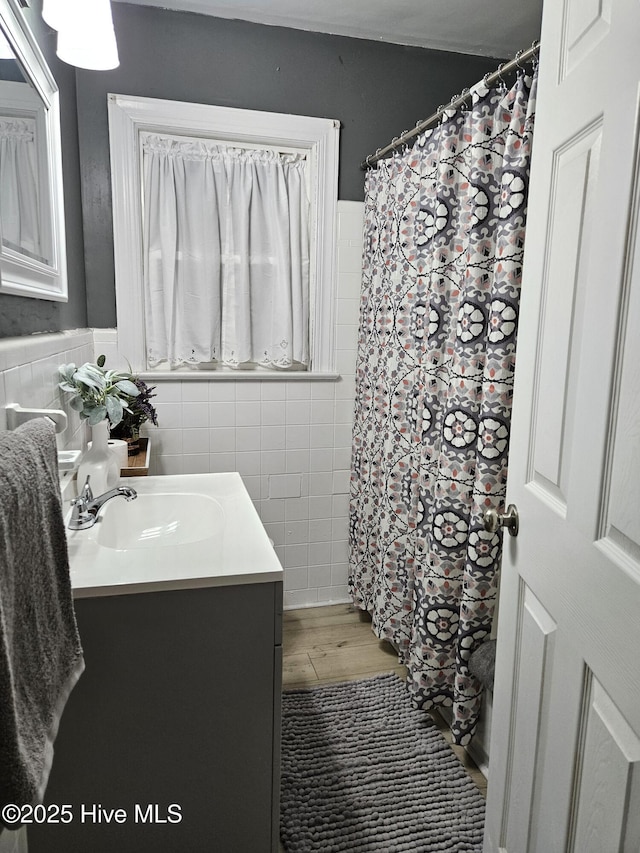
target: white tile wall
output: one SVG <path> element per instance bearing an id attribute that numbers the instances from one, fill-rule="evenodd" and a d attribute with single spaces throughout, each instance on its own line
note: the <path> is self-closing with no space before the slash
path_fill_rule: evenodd
<path id="1" fill-rule="evenodd" d="M 349 473 L 355 386 L 355 368 L 362 245 L 363 203 L 338 202 L 338 246 L 337 363 L 341 379 L 334 381 L 157 381 L 156 405 L 160 426 L 147 429 L 152 441 L 151 474 L 239 471 L 285 569 L 285 606 L 290 608 L 347 601 L 347 546 Z M 109 368 L 123 365 L 115 330 L 78 331 L 0 341 L 0 429 L 3 425 L 5 402 L 66 408 L 56 385 L 56 367 L 63 362 L 83 363 L 104 352 Z M 68 410 L 71 425 L 60 438 L 60 447 L 82 447 L 85 438 L 77 414 Z"/>
<path id="2" fill-rule="evenodd" d="M 68 395 L 62 393 L 57 386 L 58 380 L 57 369 L 60 364 L 73 362 L 79 365 L 94 358 L 94 344 L 92 331 L 85 329 L 52 334 L 43 334 L 0 340 L 0 429 L 6 429 L 6 403 L 17 403 L 24 407 L 64 409 L 68 417 L 68 425 L 65 431 L 57 436 L 58 449 L 83 449 L 86 441 L 86 430 L 81 424 L 78 414 L 68 407 Z"/>
<path id="3" fill-rule="evenodd" d="M 160 427 L 147 430 L 152 439 L 152 473 L 164 473 L 239 470 L 285 569 L 285 606 L 292 607 L 347 601 L 347 553 L 349 476 L 361 270 L 363 205 L 355 202 L 339 202 L 337 338 L 339 381 L 239 382 L 158 381 L 156 398 Z M 96 351 L 104 352 L 115 365 L 119 358 L 113 331 L 96 331 Z"/>
<path id="4" fill-rule="evenodd" d="M 285 569 L 285 606 L 292 607 L 347 601 L 347 546 L 349 477 L 361 271 L 363 204 L 355 202 L 338 202 L 338 247 L 337 362 L 340 381 L 158 381 L 156 401 L 160 427 L 148 429 L 153 448 L 151 474 L 239 470 Z M 96 354 L 104 351 L 113 367 L 122 362 L 113 330 L 95 330 Z"/>

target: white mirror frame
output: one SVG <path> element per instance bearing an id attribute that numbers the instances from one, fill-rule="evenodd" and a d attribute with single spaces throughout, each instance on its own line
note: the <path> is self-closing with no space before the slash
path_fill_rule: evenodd
<path id="1" fill-rule="evenodd" d="M 58 301 L 68 301 L 64 215 L 62 159 L 61 150 L 59 94 L 57 85 L 35 39 L 26 22 L 16 0 L 0 0 L 0 27 L 10 44 L 24 71 L 44 104 L 44 123 L 46 131 L 46 145 L 45 158 L 48 187 L 43 196 L 48 200 L 51 240 L 51 259 L 49 263 L 42 262 L 0 245 L 0 293 Z"/>

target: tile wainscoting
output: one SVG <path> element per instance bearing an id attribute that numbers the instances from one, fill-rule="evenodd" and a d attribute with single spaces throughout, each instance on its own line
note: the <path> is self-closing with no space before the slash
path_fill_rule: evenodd
<path id="1" fill-rule="evenodd" d="M 361 272 L 363 203 L 338 202 L 338 288 L 336 342 L 338 380 L 255 381 L 157 380 L 155 402 L 160 426 L 146 430 L 152 440 L 151 475 L 240 471 L 285 570 L 285 607 L 292 608 L 346 602 L 349 482 Z M 126 354 L 118 351 L 116 330 L 86 329 L 0 340 L 0 428 L 6 428 L 5 405 L 14 402 L 26 407 L 65 409 L 70 420 L 67 429 L 58 438 L 59 449 L 84 448 L 88 435 L 77 414 L 71 410 L 57 387 L 57 368 L 60 363 L 93 361 L 101 352 L 107 356 L 107 367 L 126 366 Z"/>
<path id="2" fill-rule="evenodd" d="M 336 346 L 338 381 L 239 380 L 159 379 L 155 381 L 159 427 L 145 430 L 152 440 L 151 474 L 198 473 L 232 471 L 240 472 L 285 570 L 285 608 L 347 602 L 347 550 L 349 483 L 362 255 L 363 203 L 338 202 L 338 269 Z M 126 353 L 118 351 L 116 330 L 95 329 L 96 354 L 105 353 L 108 367 L 126 366 Z"/>
<path id="3" fill-rule="evenodd" d="M 6 429 L 6 404 L 16 403 L 26 408 L 47 408 L 64 410 L 69 418 L 67 428 L 57 436 L 58 449 L 82 449 L 87 441 L 86 432 L 77 412 L 72 411 L 68 405 L 68 395 L 62 393 L 57 386 L 58 380 L 57 369 L 60 364 L 73 362 L 80 364 L 94 359 L 94 342 L 92 330 L 82 329 L 49 334 L 41 334 L 0 340 L 0 429 Z"/>

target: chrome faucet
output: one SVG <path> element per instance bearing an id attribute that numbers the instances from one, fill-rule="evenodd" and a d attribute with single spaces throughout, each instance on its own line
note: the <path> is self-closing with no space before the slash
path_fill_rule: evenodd
<path id="1" fill-rule="evenodd" d="M 81 495 L 72 501 L 72 514 L 68 526 L 71 530 L 80 530 L 92 527 L 96 522 L 103 506 L 111 499 L 122 495 L 129 502 L 137 497 L 137 493 L 133 488 L 126 486 L 121 486 L 110 490 L 95 498 L 90 485 L 90 476 L 87 476 Z"/>

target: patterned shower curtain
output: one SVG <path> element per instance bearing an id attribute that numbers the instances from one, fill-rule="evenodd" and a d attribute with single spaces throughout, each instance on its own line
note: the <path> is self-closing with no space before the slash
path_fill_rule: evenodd
<path id="1" fill-rule="evenodd" d="M 518 312 L 536 88 L 534 76 L 519 75 L 512 88 L 487 89 L 483 81 L 474 87 L 468 111 L 447 111 L 439 125 L 418 138 L 412 149 L 379 162 L 366 177 L 363 277 L 357 366 L 350 509 L 350 592 L 355 605 L 371 613 L 376 636 L 390 640 L 407 666 L 410 691 L 416 707 L 453 706 L 453 734 L 457 743 L 468 744 L 476 727 L 482 688 L 468 670 L 469 656 L 490 634 L 497 589 L 502 535 L 484 532 L 482 517 L 488 507 L 504 507 Z"/>

